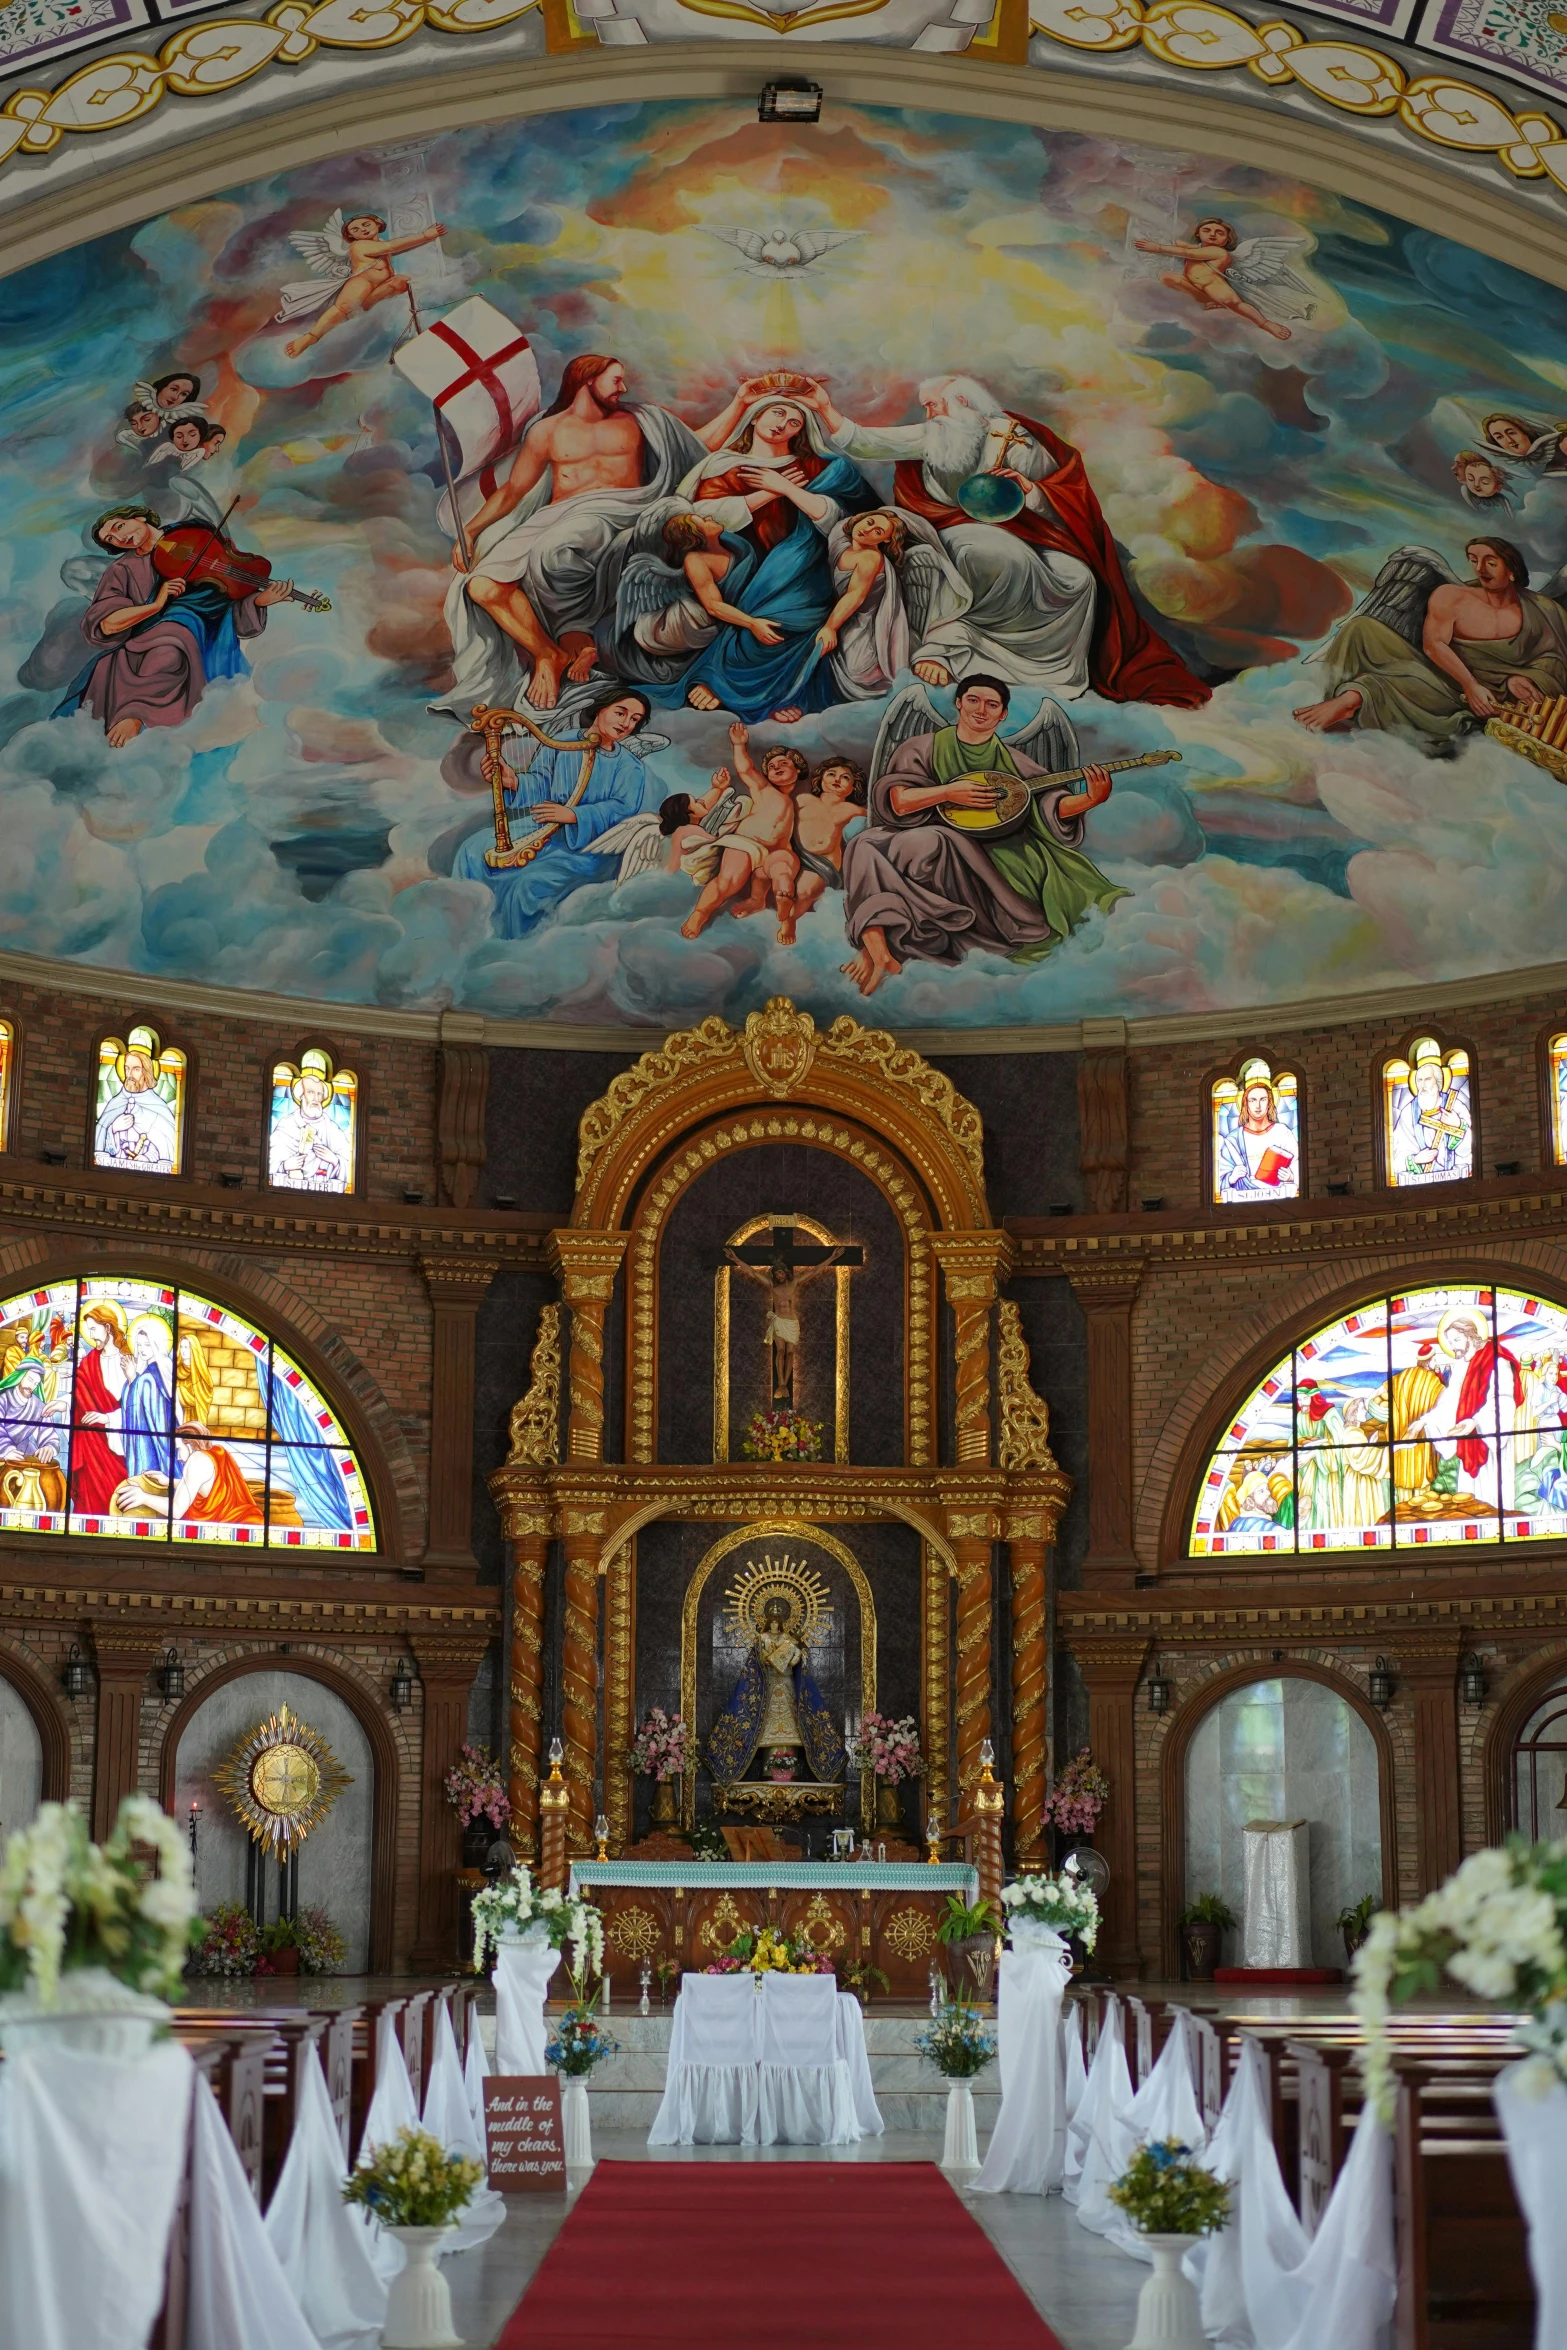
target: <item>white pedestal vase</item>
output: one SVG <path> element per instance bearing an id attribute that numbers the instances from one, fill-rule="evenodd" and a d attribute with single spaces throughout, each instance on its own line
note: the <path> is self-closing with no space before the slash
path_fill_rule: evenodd
<path id="1" fill-rule="evenodd" d="M 1197 2293 L 1182 2271 L 1181 2261 L 1198 2239 L 1189 2234 L 1143 2233 L 1141 2239 L 1153 2262 L 1153 2274 L 1142 2287 L 1138 2302 L 1136 2331 L 1126 2350 L 1208 2350 Z"/>
<path id="2" fill-rule="evenodd" d="M 436 2263 L 436 2255 L 449 2231 L 443 2227 L 389 2227 L 383 2231 L 399 2245 L 405 2258 L 402 2270 L 391 2280 L 386 2315 L 381 2336 L 382 2350 L 462 2350 L 461 2338 L 454 2335 L 448 2283 Z"/>
<path id="3" fill-rule="evenodd" d="M 585 2079 L 567 2077 L 562 2079 L 562 2115 L 565 2164 L 569 2170 L 587 2170 L 594 2165 L 587 2084 Z"/>
<path id="4" fill-rule="evenodd" d="M 967 2078 L 950 2078 L 948 2084 L 945 2137 L 941 2168 L 951 2171 L 978 2171 L 979 2162 L 971 2080 Z"/>

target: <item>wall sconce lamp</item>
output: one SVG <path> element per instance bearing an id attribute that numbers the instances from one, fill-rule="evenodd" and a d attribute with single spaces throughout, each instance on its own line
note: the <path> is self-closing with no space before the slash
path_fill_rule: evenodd
<path id="1" fill-rule="evenodd" d="M 1156 1657 L 1147 1681 L 1147 1701 L 1149 1711 L 1157 1716 L 1162 1715 L 1168 1710 L 1171 1692 L 1169 1683 L 1161 1671 Z"/>
<path id="2" fill-rule="evenodd" d="M 1394 1690 L 1393 1670 L 1386 1657 L 1378 1656 L 1369 1677 L 1368 1692 L 1372 1704 L 1384 1712 L 1391 1706 Z"/>
<path id="3" fill-rule="evenodd" d="M 183 1697 L 185 1686 L 184 1668 L 176 1650 L 172 1646 L 166 1653 L 158 1671 L 159 1687 L 166 1700 L 177 1700 Z"/>
<path id="4" fill-rule="evenodd" d="M 92 1688 L 92 1670 L 77 1644 L 73 1643 L 61 1674 L 62 1685 L 66 1695 L 74 1700 L 89 1695 Z"/>
<path id="5" fill-rule="evenodd" d="M 412 1702 L 414 1690 L 414 1680 L 411 1664 L 405 1657 L 400 1659 L 388 1687 L 388 1700 L 391 1707 L 399 1712 L 406 1709 Z"/>
<path id="6" fill-rule="evenodd" d="M 1482 1661 L 1478 1654 L 1472 1651 L 1463 1656 L 1460 1675 L 1460 1695 L 1464 1705 L 1479 1706 L 1484 1705 L 1487 1695 L 1487 1681 Z"/>

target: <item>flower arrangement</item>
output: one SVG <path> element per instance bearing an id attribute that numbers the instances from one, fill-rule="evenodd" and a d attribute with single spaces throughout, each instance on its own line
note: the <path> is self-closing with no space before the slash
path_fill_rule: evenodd
<path id="1" fill-rule="evenodd" d="M 706 1862 L 724 1862 L 732 1858 L 721 1831 L 711 1820 L 696 1822 L 689 1839 L 693 1858 Z"/>
<path id="2" fill-rule="evenodd" d="M 1444 1974 L 1479 1997 L 1527 2010 L 1530 2018 L 1514 2034 L 1554 2075 L 1567 2080 L 1567 1843 L 1532 1846 L 1515 1838 L 1506 1845 L 1476 1851 L 1448 1880 L 1410 1912 L 1377 1914 L 1354 1960 L 1354 2006 L 1365 2031 L 1364 2077 L 1368 2096 L 1386 2121 L 1393 2119 L 1394 2085 L 1388 2029 L 1389 2010 L 1421 1993 L 1435 1993 Z"/>
<path id="3" fill-rule="evenodd" d="M 805 1938 L 786 1934 L 770 1924 L 756 1933 L 742 1932 L 705 1971 L 710 1974 L 763 1973 L 835 1974 L 834 1962 Z"/>
<path id="4" fill-rule="evenodd" d="M 834 1968 L 840 1989 L 853 1995 L 863 2007 L 868 2007 L 874 1990 L 878 1989 L 884 1993 L 890 1991 L 890 1979 L 884 1971 L 867 1960 L 850 1959 L 835 1961 Z"/>
<path id="5" fill-rule="evenodd" d="M 636 1730 L 626 1757 L 627 1769 L 661 1783 L 683 1775 L 688 1767 L 689 1730 L 683 1716 L 670 1716 L 662 1707 L 654 1706 Z"/>
<path id="6" fill-rule="evenodd" d="M 924 1774 L 925 1766 L 920 1752 L 918 1728 L 913 1716 L 894 1719 L 873 1711 L 864 1715 L 847 1749 L 849 1765 L 855 1772 L 871 1771 L 878 1778 L 893 1786 Z"/>
<path id="7" fill-rule="evenodd" d="M 348 1954 L 345 1938 L 329 1914 L 318 1905 L 300 1910 L 297 1920 L 301 1972 L 312 1974 L 328 1974 L 343 1971 L 346 1967 Z"/>
<path id="8" fill-rule="evenodd" d="M 342 2189 L 343 2201 L 363 2206 L 387 2228 L 448 2226 L 465 2207 L 484 2175 L 480 2161 L 447 2151 L 432 2134 L 407 2125 L 390 2138 L 369 2150 L 369 2160 L 362 2159 Z"/>
<path id="9" fill-rule="evenodd" d="M 791 1409 L 757 1411 L 752 1416 L 741 1447 L 744 1459 L 777 1463 L 793 1460 L 816 1461 L 822 1460 L 823 1424 Z"/>
<path id="10" fill-rule="evenodd" d="M 473 1972 L 484 1972 L 491 1953 L 499 1946 L 504 1929 L 545 1925 L 551 1945 L 559 1950 L 571 1944 L 573 1969 L 601 1975 L 604 1944 L 602 1916 L 596 1907 L 578 1897 L 534 1888 L 528 1867 L 520 1866 L 475 1897 L 472 1906 L 474 1941 Z"/>
<path id="11" fill-rule="evenodd" d="M 1096 1896 L 1086 1884 L 1069 1875 L 1034 1874 L 1020 1877 L 1003 1887 L 1000 1898 L 1008 1925 L 1020 1919 L 1029 1919 L 1080 1941 L 1087 1952 L 1092 1952 L 1096 1944 L 1099 1910 Z"/>
<path id="12" fill-rule="evenodd" d="M 445 1795 L 465 1827 L 485 1818 L 499 1831 L 510 1819 L 511 1809 L 497 1760 L 486 1747 L 464 1742 L 457 1761 L 444 1776 Z"/>
<path id="13" fill-rule="evenodd" d="M 600 1989 L 587 1993 L 582 1976 L 573 1971 L 571 1978 L 573 1995 L 559 2019 L 545 2050 L 547 2062 L 568 2079 L 589 2076 L 597 2064 L 618 2053 L 618 2043 L 604 2030 L 597 2017 Z"/>
<path id="14" fill-rule="evenodd" d="M 1043 1820 L 1065 1834 L 1092 1834 L 1110 1793 L 1109 1784 L 1102 1770 L 1093 1762 L 1090 1750 L 1084 1747 L 1061 1771 L 1043 1808 Z"/>
<path id="15" fill-rule="evenodd" d="M 9 1838 L 0 1868 L 0 1991 L 26 1991 L 44 2010 L 58 2007 L 64 1972 L 101 1969 L 138 1993 L 171 2000 L 178 1995 L 191 1945 L 203 1938 L 197 1917 L 190 1852 L 182 1830 L 150 1799 L 135 1793 L 123 1798 L 112 1833 L 102 1846 L 93 1845 L 73 1804 L 42 1804 L 30 1826 Z M 141 1856 L 150 1850 L 155 1868 Z"/>
<path id="16" fill-rule="evenodd" d="M 917 2037 L 915 2045 L 946 2079 L 973 2079 L 996 2055 L 996 2044 L 977 2009 L 962 2000 L 948 2001 L 928 2029 Z"/>
<path id="17" fill-rule="evenodd" d="M 1175 2139 L 1144 2144 L 1118 2179 L 1105 2192 L 1144 2235 L 1207 2236 L 1224 2227 L 1230 2216 L 1230 2189 L 1196 2161 L 1192 2151 Z"/>
<path id="18" fill-rule="evenodd" d="M 258 1930 L 249 1910 L 243 1904 L 228 1902 L 219 1904 L 211 1915 L 200 1919 L 204 1937 L 194 1948 L 189 1969 L 197 1975 L 248 1979 L 254 1972 L 259 1946 Z"/>

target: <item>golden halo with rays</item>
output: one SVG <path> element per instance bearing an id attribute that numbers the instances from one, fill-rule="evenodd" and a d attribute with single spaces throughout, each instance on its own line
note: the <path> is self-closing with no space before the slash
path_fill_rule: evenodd
<path id="1" fill-rule="evenodd" d="M 253 1838 L 282 1860 L 326 1819 L 343 1788 L 353 1783 L 321 1734 L 302 1721 L 285 1703 L 278 1712 L 242 1735 L 225 1764 L 213 1774 L 240 1821 Z"/>
<path id="2" fill-rule="evenodd" d="M 826 1581 L 802 1559 L 792 1559 L 786 1551 L 778 1558 L 768 1551 L 759 1559 L 749 1559 L 724 1596 L 740 1639 L 748 1645 L 763 1632 L 767 1602 L 781 1597 L 788 1606 L 787 1632 L 802 1647 L 810 1647 L 834 1611 Z"/>

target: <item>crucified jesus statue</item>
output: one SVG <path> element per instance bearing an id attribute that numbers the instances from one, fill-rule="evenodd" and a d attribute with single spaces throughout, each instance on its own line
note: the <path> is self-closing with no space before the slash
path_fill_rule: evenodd
<path id="1" fill-rule="evenodd" d="M 725 1255 L 734 1267 L 767 1289 L 769 1310 L 764 1335 L 771 1357 L 771 1409 L 795 1410 L 800 1338 L 799 1293 L 804 1286 L 837 1264 L 860 1264 L 863 1252 L 856 1246 L 838 1243 L 827 1249 L 795 1247 L 793 1223 L 774 1221 L 765 1248 L 738 1249 L 726 1244 Z"/>

